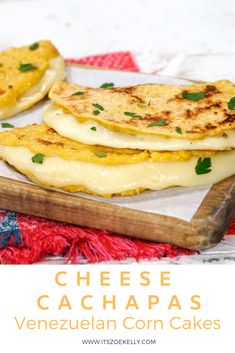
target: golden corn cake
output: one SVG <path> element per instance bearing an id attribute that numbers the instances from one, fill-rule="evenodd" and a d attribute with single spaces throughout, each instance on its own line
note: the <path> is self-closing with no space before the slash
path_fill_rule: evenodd
<path id="1" fill-rule="evenodd" d="M 39 41 L 26 46 L 15 48 L 11 48 L 4 51 L 0 52 L 0 119 L 4 119 L 26 110 L 42 99 L 48 92 L 56 80 L 64 79 L 66 75 L 64 65 L 64 60 L 57 50 L 50 41 Z"/>
<path id="2" fill-rule="evenodd" d="M 37 183 L 49 187 L 53 187 L 72 192 L 83 191 L 93 194 L 108 197 L 115 195 L 134 195 L 146 189 L 159 190 L 173 186 L 194 186 L 214 183 L 234 174 L 235 170 L 235 150 L 225 151 L 175 151 L 167 152 L 132 149 L 122 149 L 93 145 L 86 145 L 59 135 L 56 131 L 44 124 L 39 125 L 35 124 L 21 128 L 16 128 L 0 133 L 0 158 Z"/>
<path id="3" fill-rule="evenodd" d="M 235 147 L 235 86 L 231 81 L 223 80 L 210 83 L 194 84 L 190 86 L 158 84 L 149 84 L 124 87 L 96 88 L 86 87 L 62 81 L 56 81 L 49 93 L 51 104 L 46 106 L 43 112 L 43 117 L 46 124 L 54 129 L 61 135 L 89 145 L 102 145 L 117 148 L 129 148 L 145 150 L 170 151 L 189 150 L 228 150 Z"/>

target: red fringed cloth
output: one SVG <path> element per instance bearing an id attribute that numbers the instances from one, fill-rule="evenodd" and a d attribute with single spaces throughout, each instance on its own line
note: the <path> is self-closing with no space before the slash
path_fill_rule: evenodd
<path id="1" fill-rule="evenodd" d="M 142 260 L 159 259 L 163 257 L 174 257 L 182 255 L 190 255 L 196 252 L 177 247 L 173 245 L 143 241 L 123 236 L 104 230 L 97 230 L 89 228 L 80 227 L 52 221 L 37 217 L 29 216 L 7 211 L 0 211 L 0 264 L 30 264 L 42 261 L 49 256 L 63 256 L 67 259 L 69 263 L 77 263 L 81 258 L 89 263 L 94 263 L 104 261 L 122 261 L 130 258 L 138 260 Z M 68 63 L 130 71 L 139 72 L 140 70 L 133 56 L 128 52 L 117 52 L 108 54 L 92 56 L 80 59 L 67 59 Z M 228 234 L 235 234 L 235 219 L 228 230 Z"/>
<path id="2" fill-rule="evenodd" d="M 160 244 L 148 242 L 144 242 L 133 238 L 123 237 L 105 230 L 97 230 L 89 228 L 85 228 L 52 221 L 36 217 L 12 213 L 6 214 L 6 218 L 11 218 L 12 226 L 14 222 L 15 229 L 8 238 L 8 245 L 0 250 L 0 263 L 23 264 L 29 264 L 41 261 L 48 256 L 65 256 L 69 262 L 76 263 L 81 257 L 86 259 L 90 263 L 113 260 L 125 260 L 129 258 L 133 258 L 137 260 L 144 259 L 160 258 L 165 256 L 170 257 L 192 254 L 192 251 L 181 249 L 175 246 L 167 244 Z M 0 237 L 0 242 L 4 239 Z"/>

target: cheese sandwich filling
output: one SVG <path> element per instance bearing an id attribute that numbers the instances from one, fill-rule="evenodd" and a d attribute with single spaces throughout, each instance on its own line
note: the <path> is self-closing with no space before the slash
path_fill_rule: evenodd
<path id="1" fill-rule="evenodd" d="M 5 118 L 16 114 L 29 108 L 42 99 L 48 92 L 56 80 L 60 80 L 65 78 L 66 76 L 64 61 L 62 56 L 59 55 L 49 60 L 49 66 L 38 83 L 36 84 L 22 95 L 19 98 L 16 104 L 14 105 L 0 108 L 0 120 Z"/>
<path id="2" fill-rule="evenodd" d="M 147 150 L 168 151 L 191 150 L 226 150 L 235 148 L 235 130 L 226 131 L 220 136 L 209 136 L 204 138 L 192 140 L 180 138 L 180 139 L 169 137 L 140 134 L 135 135 L 114 131 L 109 129 L 95 121 L 89 120 L 80 122 L 77 118 L 70 114 L 66 113 L 61 109 L 56 107 L 51 103 L 43 108 L 43 119 L 46 124 L 55 130 L 60 135 L 85 144 L 92 145 L 98 145 L 107 146 L 115 148 L 125 148 Z"/>
<path id="3" fill-rule="evenodd" d="M 116 194 L 120 194 L 127 191 L 141 188 L 143 189 L 160 190 L 168 187 L 177 186 L 182 186 L 186 187 L 202 185 L 212 184 L 232 175 L 235 174 L 235 150 L 224 152 L 219 152 L 211 156 L 211 163 L 212 167 L 210 173 L 199 175 L 195 174 L 195 166 L 198 160 L 198 157 L 193 157 L 186 161 L 168 162 L 157 162 L 145 161 L 133 164 L 104 165 L 74 160 L 68 160 L 58 157 L 47 157 L 46 155 L 42 164 L 32 162 L 33 153 L 26 147 L 0 145 L 0 157 L 32 180 L 40 183 L 46 186 L 50 186 L 63 189 L 69 191 L 81 191 L 85 189 L 92 193 L 104 196 Z"/>

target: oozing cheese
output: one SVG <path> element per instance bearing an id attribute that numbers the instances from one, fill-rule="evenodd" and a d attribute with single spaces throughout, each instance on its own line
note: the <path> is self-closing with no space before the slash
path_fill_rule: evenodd
<path id="1" fill-rule="evenodd" d="M 48 92 L 53 84 L 57 80 L 64 79 L 66 75 L 64 64 L 64 59 L 60 56 L 51 59 L 49 63 L 49 68 L 45 72 L 43 76 L 39 82 L 25 93 L 25 94 L 21 96 L 16 104 L 8 107 L 0 108 L 0 119 L 4 119 L 10 116 L 12 116 L 29 108 L 42 99 Z"/>
<path id="2" fill-rule="evenodd" d="M 227 131 L 223 136 L 213 137 L 208 137 L 196 140 L 170 138 L 158 136 L 144 135 L 134 135 L 113 131 L 94 121 L 89 120 L 84 122 L 79 122 L 78 119 L 69 114 L 67 114 L 61 109 L 56 108 L 54 105 L 50 104 L 44 108 L 43 114 L 43 118 L 46 124 L 51 127 L 63 136 L 85 144 L 94 145 L 100 145 L 118 148 L 126 148 L 146 150 L 168 151 L 189 150 L 223 150 L 235 148 L 235 130 Z"/>
<path id="3" fill-rule="evenodd" d="M 212 167 L 211 173 L 200 175 L 195 174 L 195 168 L 198 158 L 194 157 L 187 161 L 183 162 L 144 162 L 133 164 L 110 166 L 101 165 L 77 161 L 66 160 L 56 157 L 45 157 L 42 164 L 33 163 L 32 160 L 33 153 L 28 149 L 24 147 L 11 147 L 0 145 L 0 157 L 32 179 L 44 185 L 67 189 L 66 186 L 79 186 L 73 188 L 73 192 L 81 190 L 81 185 L 91 192 L 99 195 L 118 194 L 122 192 L 139 188 L 158 190 L 173 186 L 193 186 L 211 184 L 230 176 L 235 173 L 235 150 L 224 152 L 219 152 L 211 157 Z"/>

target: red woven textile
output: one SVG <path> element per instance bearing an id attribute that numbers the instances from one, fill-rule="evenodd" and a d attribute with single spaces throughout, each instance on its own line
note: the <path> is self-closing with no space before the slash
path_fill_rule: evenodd
<path id="1" fill-rule="evenodd" d="M 116 234 L 101 229 L 101 231 L 89 228 L 84 228 L 47 220 L 41 218 L 19 214 L 18 219 L 23 245 L 19 247 L 13 246 L 9 246 L 0 250 L 0 263 L 5 264 L 29 264 L 41 261 L 50 255 L 57 256 L 62 255 L 76 264 L 80 257 L 84 257 L 89 263 L 114 260 L 125 260 L 131 257 L 137 260 L 144 259 L 160 258 L 164 256 L 173 257 L 181 255 L 185 255 L 192 254 L 192 251 L 179 248 L 173 245 L 152 243 L 126 237 L 122 237 Z"/>
<path id="2" fill-rule="evenodd" d="M 116 53 L 111 53 L 91 56 L 79 59 L 66 59 L 66 62 L 72 64 L 80 64 L 88 66 L 93 66 L 97 67 L 110 68 L 118 70 L 123 70 L 136 72 L 140 71 L 137 65 L 134 60 L 133 55 L 129 52 L 114 52 Z"/>
<path id="3" fill-rule="evenodd" d="M 99 231 L 94 229 L 80 227 L 52 221 L 36 217 L 18 214 L 16 217 L 13 213 L 13 221 L 10 218 L 10 222 L 15 222 L 17 229 L 17 233 L 20 238 L 17 246 L 8 231 L 8 245 L 0 249 L 0 263 L 5 264 L 32 264 L 43 260 L 48 256 L 64 256 L 75 264 L 82 257 L 91 263 L 114 260 L 126 260 L 129 258 L 133 258 L 137 260 L 144 259 L 158 259 L 162 257 L 174 257 L 182 255 L 188 255 L 196 253 L 173 245 L 148 242 L 122 236 L 103 230 Z M 131 53 L 127 52 L 119 52 L 102 55 L 97 55 L 81 59 L 67 59 L 67 62 L 81 64 L 98 67 L 103 67 L 131 71 L 140 71 Z M 235 219 L 234 220 L 227 234 L 235 234 Z M 3 211 L 0 215 L 0 224 L 7 215 Z M 0 233 L 0 240 L 7 236 Z"/>

